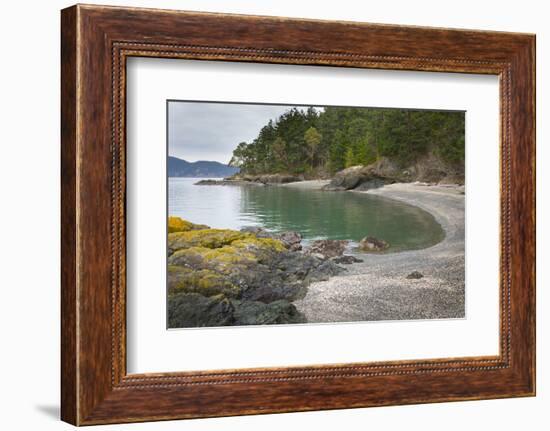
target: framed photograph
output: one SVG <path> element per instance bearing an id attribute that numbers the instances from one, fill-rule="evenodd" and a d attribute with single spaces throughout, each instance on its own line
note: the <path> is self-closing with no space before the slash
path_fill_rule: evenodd
<path id="1" fill-rule="evenodd" d="M 535 35 L 82 5 L 62 10 L 62 156 L 62 420 L 83 425 L 528 396 L 535 395 Z"/>

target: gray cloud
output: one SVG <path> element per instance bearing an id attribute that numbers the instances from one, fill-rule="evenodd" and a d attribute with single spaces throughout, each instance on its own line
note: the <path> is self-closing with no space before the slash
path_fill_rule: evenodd
<path id="1" fill-rule="evenodd" d="M 259 131 L 270 119 L 274 120 L 294 106 L 241 104 L 193 102 L 170 101 L 168 109 L 168 123 L 169 155 L 190 161 L 205 160 L 211 160 L 226 163 L 230 160 L 233 149 L 241 142 L 250 142 L 257 136 Z"/>

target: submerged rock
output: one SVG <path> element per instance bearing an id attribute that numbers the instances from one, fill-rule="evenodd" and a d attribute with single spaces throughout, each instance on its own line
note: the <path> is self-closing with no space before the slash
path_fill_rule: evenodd
<path id="1" fill-rule="evenodd" d="M 360 241 L 359 246 L 363 251 L 382 251 L 389 248 L 389 244 L 384 240 L 376 238 L 371 236 L 367 236 Z"/>
<path id="2" fill-rule="evenodd" d="M 365 261 L 354 256 L 348 255 L 343 255 L 332 259 L 333 262 L 339 264 L 347 264 L 345 265 L 356 263 L 360 263 Z"/>
<path id="3" fill-rule="evenodd" d="M 419 279 L 424 277 L 423 274 L 418 271 L 414 271 L 412 272 L 405 277 L 408 279 Z"/>
<path id="4" fill-rule="evenodd" d="M 343 254 L 349 242 L 350 241 L 344 240 L 317 240 L 312 242 L 310 246 L 306 251 L 306 253 L 311 254 L 318 254 L 323 255 L 325 259 L 340 256 Z"/>

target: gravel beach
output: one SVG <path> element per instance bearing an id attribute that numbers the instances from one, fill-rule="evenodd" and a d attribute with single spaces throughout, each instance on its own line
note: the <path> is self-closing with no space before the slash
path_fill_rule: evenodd
<path id="1" fill-rule="evenodd" d="M 446 234 L 444 240 L 428 249 L 382 254 L 357 254 L 364 262 L 344 266 L 348 269 L 345 274 L 333 277 L 326 281 L 311 284 L 304 299 L 293 302 L 310 323 L 426 319 L 461 318 L 465 317 L 465 267 L 464 188 L 457 186 L 431 186 L 414 183 L 399 183 L 363 192 L 347 192 L 352 193 L 371 193 L 417 206 L 431 213 L 442 226 Z M 284 186 L 316 189 L 322 187 L 327 181 L 306 181 L 298 183 L 292 183 Z M 415 270 L 424 276 L 415 280 L 406 277 Z"/>

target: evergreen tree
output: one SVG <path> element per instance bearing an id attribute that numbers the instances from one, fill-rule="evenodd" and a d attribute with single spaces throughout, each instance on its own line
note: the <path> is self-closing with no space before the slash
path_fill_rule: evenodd
<path id="1" fill-rule="evenodd" d="M 304 139 L 307 145 L 311 162 L 311 167 L 313 168 L 318 147 L 321 141 L 321 136 L 315 127 L 312 126 L 305 132 Z"/>
<path id="2" fill-rule="evenodd" d="M 355 165 L 355 156 L 353 150 L 354 149 L 350 146 L 347 150 L 345 154 L 345 167 L 348 168 Z"/>
<path id="3" fill-rule="evenodd" d="M 296 174 L 318 170 L 335 172 L 348 166 L 369 164 L 383 157 L 390 158 L 402 166 L 406 167 L 428 153 L 434 154 L 448 164 L 459 168 L 464 165 L 465 117 L 463 112 L 454 112 L 377 108 L 326 107 L 321 111 L 310 107 L 305 110 L 297 108 L 291 108 L 274 121 L 270 120 L 260 131 L 257 137 L 250 143 L 240 142 L 235 149 L 230 164 L 241 168 L 243 173 L 269 173 L 286 172 Z"/>

